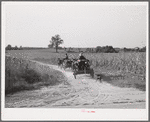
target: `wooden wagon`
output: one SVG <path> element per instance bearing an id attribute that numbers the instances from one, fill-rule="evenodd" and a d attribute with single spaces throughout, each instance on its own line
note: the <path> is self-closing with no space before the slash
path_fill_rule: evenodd
<path id="1" fill-rule="evenodd" d="M 88 60 L 83 60 L 85 61 L 85 65 L 82 66 L 80 70 L 79 65 L 79 61 L 75 61 L 72 65 L 72 69 L 75 80 L 76 78 L 76 76 L 80 74 L 89 74 L 93 77 L 92 78 L 94 77 L 94 72 L 93 68 L 91 68 Z"/>

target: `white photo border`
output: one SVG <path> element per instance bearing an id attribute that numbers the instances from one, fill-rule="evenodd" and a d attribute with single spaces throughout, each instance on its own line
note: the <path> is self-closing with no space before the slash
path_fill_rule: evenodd
<path id="1" fill-rule="evenodd" d="M 146 49 L 146 68 L 147 66 L 146 73 L 146 109 L 87 109 L 85 110 L 91 111 L 95 111 L 95 113 L 86 113 L 81 111 L 84 109 L 72 108 L 61 109 L 55 108 L 5 108 L 5 91 L 4 93 L 5 87 L 5 12 L 5 4 L 21 4 L 30 4 L 31 2 L 16 2 L 3 1 L 2 4 L 1 13 L 2 17 L 1 21 L 2 21 L 2 42 L 1 50 L 2 48 L 1 65 L 1 92 L 1 119 L 7 121 L 5 120 L 11 121 L 15 120 L 16 121 L 24 121 L 22 120 L 28 121 L 32 120 L 36 121 L 36 120 L 40 121 L 63 120 L 142 120 L 148 120 L 148 116 L 149 100 L 148 96 L 149 86 L 148 78 L 149 72 L 149 63 L 148 59 L 149 55 L 149 22 L 148 18 L 149 14 L 148 10 L 149 10 L 148 2 L 124 2 L 126 3 L 121 2 L 81 2 L 77 3 L 71 2 L 56 2 L 59 4 L 74 4 L 72 5 L 79 4 L 93 4 L 97 5 L 101 3 L 101 5 L 107 4 L 111 4 L 113 5 L 117 4 L 130 5 L 139 5 L 144 4 L 147 8 L 147 39 L 146 44 L 147 42 Z M 42 1 L 36 2 L 32 1 L 32 3 L 37 4 L 46 4 L 46 2 L 40 2 Z M 55 2 L 51 2 L 52 4 L 56 4 Z"/>

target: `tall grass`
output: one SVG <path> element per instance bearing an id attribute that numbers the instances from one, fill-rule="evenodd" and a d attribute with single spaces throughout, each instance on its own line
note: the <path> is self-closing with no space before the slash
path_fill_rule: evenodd
<path id="1" fill-rule="evenodd" d="M 121 53 L 119 54 L 101 54 L 101 56 L 91 60 L 93 66 L 95 70 L 101 72 L 99 73 L 104 74 L 104 81 L 116 86 L 125 87 L 132 87 L 145 91 L 146 89 L 146 54 L 144 53 Z"/>
<path id="2" fill-rule="evenodd" d="M 105 55 L 103 54 L 96 58 L 91 60 L 93 66 L 96 68 L 101 69 L 99 68 L 104 68 L 108 70 L 119 71 L 123 73 L 129 73 L 145 76 L 146 72 L 146 57 L 145 53 L 123 53 L 121 54 L 105 54 Z"/>
<path id="3" fill-rule="evenodd" d="M 33 62 L 29 60 L 20 59 L 6 56 L 5 63 L 5 94 L 12 93 L 23 90 L 27 90 L 31 89 L 31 90 L 36 88 L 40 88 L 41 86 L 56 85 L 65 81 L 66 81 L 66 79 L 64 75 L 60 72 L 50 68 L 51 67 L 46 66 L 42 66 L 42 65 L 35 62 Z"/>
<path id="4" fill-rule="evenodd" d="M 101 70 L 102 69 L 107 71 L 108 69 L 109 71 L 111 70 L 114 72 L 119 71 L 123 73 L 131 73 L 137 75 L 139 75 L 145 77 L 146 73 L 146 53 L 142 52 L 138 53 L 86 53 L 84 54 L 86 58 L 90 60 L 91 63 L 93 68 Z M 46 63 L 57 65 L 57 60 L 58 58 L 62 58 L 65 56 L 63 52 L 57 53 L 50 51 L 52 50 L 46 49 L 44 50 L 40 50 L 24 51 L 26 50 L 20 51 L 15 51 L 7 52 L 11 55 L 17 57 L 32 59 Z M 69 58 L 76 58 L 78 57 L 78 53 L 69 53 Z"/>

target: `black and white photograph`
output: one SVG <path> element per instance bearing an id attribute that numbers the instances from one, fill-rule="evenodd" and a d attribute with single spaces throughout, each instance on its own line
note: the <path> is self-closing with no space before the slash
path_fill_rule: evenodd
<path id="1" fill-rule="evenodd" d="M 74 1 L 69 2 L 65 1 L 27 1 L 3 1 L 2 4 L 2 52 L 2 97 L 2 116 L 3 120 L 89 120 L 148 120 L 148 75 L 148 42 L 148 21 L 148 2 L 96 2 L 84 1 L 80 2 Z"/>

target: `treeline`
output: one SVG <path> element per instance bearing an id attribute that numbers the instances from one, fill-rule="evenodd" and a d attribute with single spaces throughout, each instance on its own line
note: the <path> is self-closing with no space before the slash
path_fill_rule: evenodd
<path id="1" fill-rule="evenodd" d="M 66 48 L 65 46 L 64 51 L 69 53 L 74 52 L 74 53 L 77 52 L 77 53 L 80 52 L 95 53 L 112 53 L 127 52 L 146 52 L 146 47 L 140 48 L 139 47 L 133 48 L 114 48 L 111 46 L 104 46 L 100 47 L 102 46 L 98 46 L 95 48 L 74 48 L 70 47 Z"/>
<path id="2" fill-rule="evenodd" d="M 10 45 L 9 45 L 4 49 L 9 50 L 26 50 L 39 49 L 46 49 L 48 48 L 38 47 L 21 47 L 23 46 L 17 47 L 18 46 L 13 47 Z"/>
<path id="3" fill-rule="evenodd" d="M 142 48 L 137 47 L 135 48 L 123 48 L 123 51 L 126 52 L 146 52 L 146 46 Z"/>
<path id="4" fill-rule="evenodd" d="M 101 53 L 99 52 L 108 53 L 113 53 L 126 52 L 146 52 L 146 46 L 142 48 L 137 47 L 135 48 L 113 48 L 112 46 L 108 46 L 100 47 L 102 46 L 97 46 L 95 50 L 96 53 Z"/>
<path id="5" fill-rule="evenodd" d="M 116 51 L 112 46 L 108 46 L 100 47 L 102 46 L 97 46 L 95 51 L 97 52 L 95 53 L 101 53 L 99 52 L 106 53 L 118 53 L 118 51 Z"/>
<path id="6" fill-rule="evenodd" d="M 95 48 L 83 48 L 67 47 L 62 47 L 58 46 L 59 51 L 60 50 L 64 50 L 64 51 L 69 53 L 73 52 L 71 53 L 75 52 L 79 52 L 83 51 L 81 52 L 97 53 L 112 53 L 127 52 L 146 52 L 146 46 L 141 48 L 138 47 L 134 48 L 115 48 L 111 46 L 98 46 Z M 47 48 L 51 49 L 49 48 L 53 49 L 53 47 L 49 46 L 48 48 L 44 47 L 46 48 L 40 47 L 21 47 L 23 46 L 17 47 L 18 46 L 13 47 L 10 45 L 9 45 L 4 49 L 9 50 L 28 50 L 43 49 L 49 49 Z"/>

